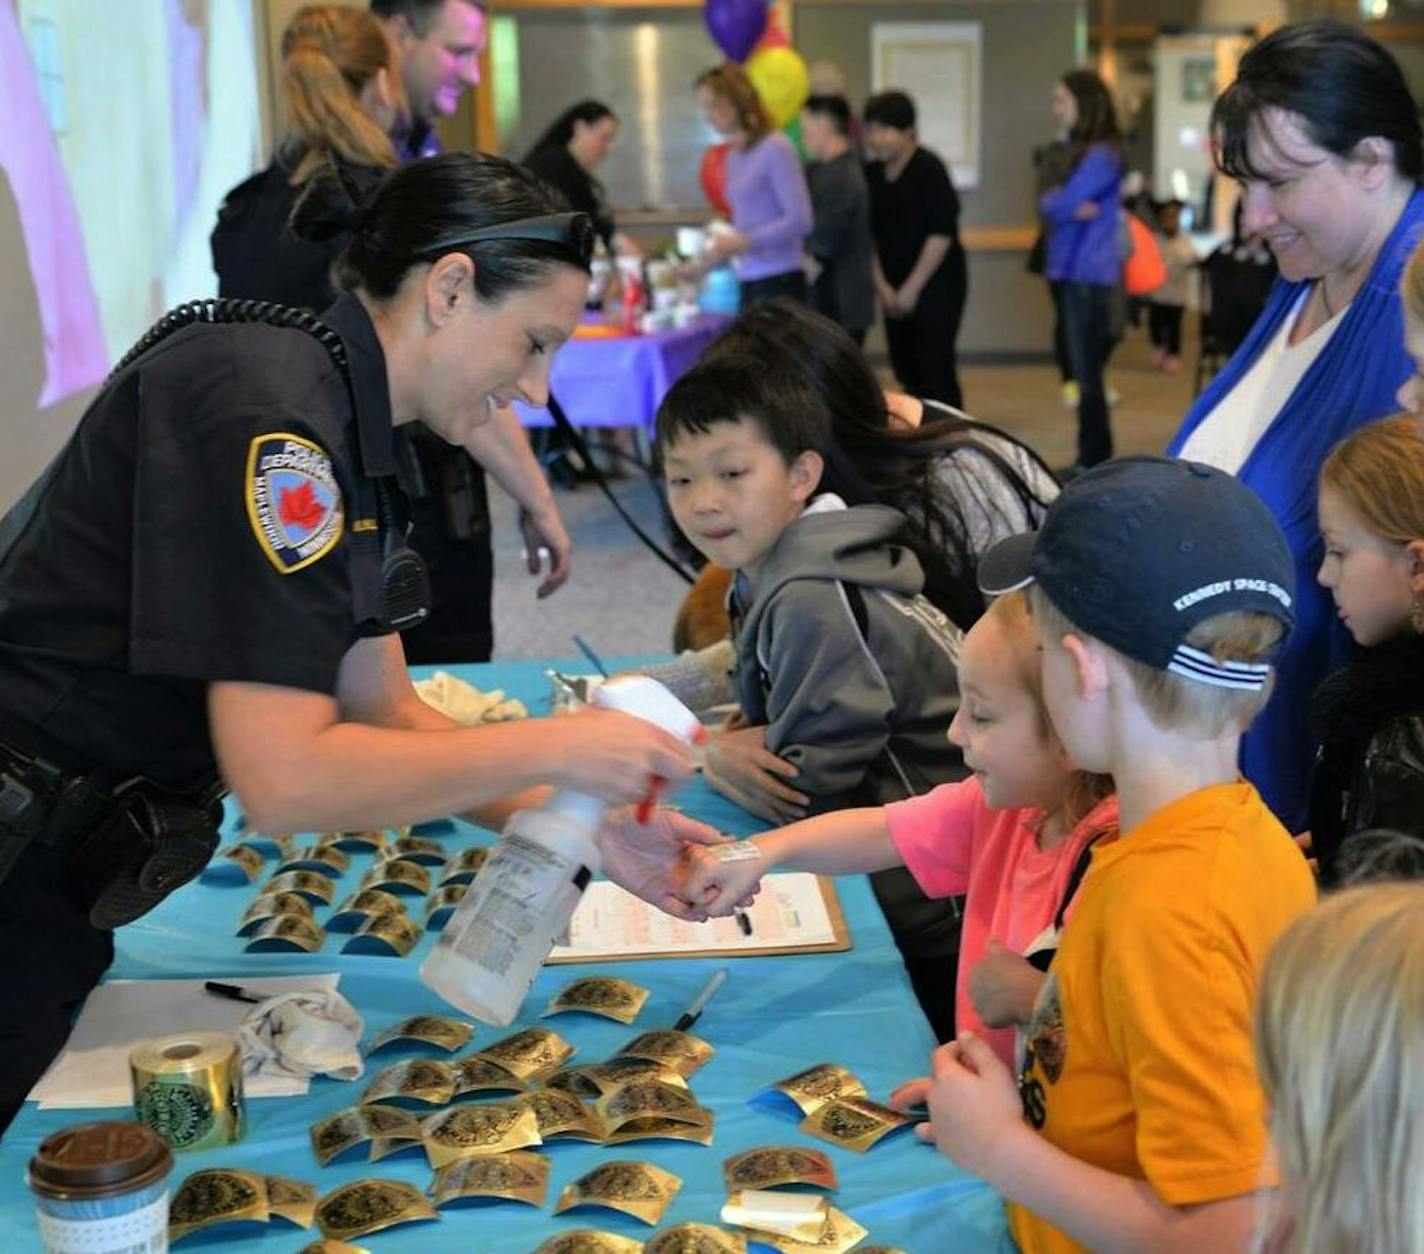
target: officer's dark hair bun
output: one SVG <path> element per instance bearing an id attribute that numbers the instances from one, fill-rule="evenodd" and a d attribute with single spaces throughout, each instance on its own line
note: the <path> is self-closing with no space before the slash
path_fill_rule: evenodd
<path id="1" fill-rule="evenodd" d="M 293 229 L 309 239 L 328 222 L 347 222 L 324 237 L 331 238 L 340 228 L 350 230 L 350 239 L 334 266 L 334 279 L 342 290 L 361 290 L 375 299 L 390 299 L 412 267 L 431 262 L 430 245 L 482 227 L 569 210 L 561 194 L 515 162 L 485 154 L 449 153 L 420 160 L 388 174 L 360 204 L 348 193 L 344 202 L 327 179 L 306 192 L 293 215 Z M 559 263 L 588 268 L 581 258 L 557 242 L 535 240 L 484 241 L 461 249 L 476 260 L 475 289 L 481 300 L 497 301 L 509 292 L 537 285 Z"/>
<path id="2" fill-rule="evenodd" d="M 373 194 L 386 172 L 381 171 L 362 177 L 350 167 L 344 167 L 332 161 L 326 161 L 319 166 L 306 181 L 291 214 L 289 225 L 295 235 L 313 242 L 326 242 L 354 232 L 360 225 Z"/>

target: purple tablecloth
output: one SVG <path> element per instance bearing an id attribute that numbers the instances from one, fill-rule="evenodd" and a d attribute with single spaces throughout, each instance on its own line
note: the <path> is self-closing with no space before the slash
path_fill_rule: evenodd
<path id="1" fill-rule="evenodd" d="M 673 383 L 694 364 L 704 349 L 731 321 L 724 315 L 703 314 L 690 327 L 640 336 L 570 340 L 555 356 L 551 374 L 550 388 L 573 424 L 583 427 L 633 426 L 651 430 L 659 403 Z M 515 404 L 524 426 L 541 427 L 553 425 L 548 409 Z"/>

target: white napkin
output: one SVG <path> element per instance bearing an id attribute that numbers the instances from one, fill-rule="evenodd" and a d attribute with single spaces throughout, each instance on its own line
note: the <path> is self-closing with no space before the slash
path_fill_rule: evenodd
<path id="1" fill-rule="evenodd" d="M 416 692 L 425 703 L 461 725 L 474 725 L 527 718 L 527 710 L 519 700 L 506 697 L 502 688 L 485 692 L 447 671 L 437 671 L 430 677 L 417 681 L 414 685 Z"/>
<path id="2" fill-rule="evenodd" d="M 254 1007 L 243 1020 L 237 1032 L 246 1074 L 299 1077 L 321 1074 L 352 1082 L 362 1076 L 364 1067 L 358 1048 L 364 1022 L 351 1004 L 337 991 L 306 990 L 271 998 Z"/>

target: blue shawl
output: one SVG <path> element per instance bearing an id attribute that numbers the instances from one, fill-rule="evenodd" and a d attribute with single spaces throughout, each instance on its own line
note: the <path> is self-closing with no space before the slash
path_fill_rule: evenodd
<path id="1" fill-rule="evenodd" d="M 1239 478 L 1264 498 L 1285 533 L 1296 564 L 1296 626 L 1278 663 L 1274 694 L 1243 740 L 1242 770 L 1291 832 L 1305 829 L 1313 744 L 1308 732 L 1306 713 L 1311 694 L 1327 673 L 1343 663 L 1349 642 L 1329 595 L 1315 580 L 1322 554 L 1316 508 L 1319 469 L 1331 448 L 1354 429 L 1397 411 L 1396 391 L 1415 370 L 1404 349 L 1402 315 L 1398 291 L 1402 271 L 1424 228 L 1424 189 L 1415 191 L 1379 254 L 1370 273 L 1328 342 L 1240 468 Z M 1238 383 L 1278 332 L 1307 284 L 1279 281 L 1244 343 L 1190 409 L 1167 452 L 1177 455 L 1188 437 Z"/>

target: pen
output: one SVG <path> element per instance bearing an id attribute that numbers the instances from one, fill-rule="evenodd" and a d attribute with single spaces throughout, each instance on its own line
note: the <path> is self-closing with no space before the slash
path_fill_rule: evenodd
<path id="1" fill-rule="evenodd" d="M 264 999 L 239 986 L 213 981 L 206 981 L 204 985 L 206 992 L 232 1000 L 258 1004 Z"/>
<path id="2" fill-rule="evenodd" d="M 696 1022 L 707 1005 L 728 977 L 727 968 L 720 968 L 715 972 L 701 991 L 673 1026 L 675 1031 L 686 1031 Z"/>
<path id="3" fill-rule="evenodd" d="M 594 666 L 601 676 L 608 678 L 610 673 L 599 656 L 586 641 L 579 634 L 574 634 L 572 638 L 575 645 L 589 662 Z"/>
<path id="4" fill-rule="evenodd" d="M 743 935 L 749 937 L 753 935 L 753 925 L 750 917 L 743 909 L 735 909 L 734 914 L 739 927 Z"/>

